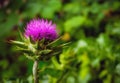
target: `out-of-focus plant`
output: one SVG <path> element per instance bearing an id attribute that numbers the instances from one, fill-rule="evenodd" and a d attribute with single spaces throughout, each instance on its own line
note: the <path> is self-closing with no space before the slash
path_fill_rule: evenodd
<path id="1" fill-rule="evenodd" d="M 32 83 L 31 69 L 33 65 L 32 61 L 25 58 L 21 52 L 17 51 L 16 50 L 15 46 L 7 44 L 3 41 L 16 40 L 20 40 L 17 29 L 19 29 L 22 33 L 26 22 L 30 19 L 39 17 L 42 18 L 49 19 L 53 20 L 53 22 L 57 23 L 57 28 L 61 36 L 61 40 L 57 41 L 55 45 L 59 45 L 59 43 L 73 41 L 68 47 L 68 49 L 64 49 L 58 56 L 54 56 L 49 60 L 46 61 L 40 60 L 39 66 L 40 70 L 39 69 L 40 75 L 39 75 L 41 83 L 54 83 L 58 82 L 65 83 L 120 83 L 120 41 L 120 5 L 120 1 L 118 0 L 62 0 L 0 0 L 0 30 L 1 28 L 0 37 L 0 82 L 5 83 L 11 82 L 20 83 Z"/>

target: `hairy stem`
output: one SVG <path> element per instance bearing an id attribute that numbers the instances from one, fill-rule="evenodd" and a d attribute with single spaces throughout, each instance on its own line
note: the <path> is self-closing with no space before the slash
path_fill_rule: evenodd
<path id="1" fill-rule="evenodd" d="M 34 83 L 39 83 L 38 80 L 38 60 L 35 60 L 33 66 L 33 73 Z"/>

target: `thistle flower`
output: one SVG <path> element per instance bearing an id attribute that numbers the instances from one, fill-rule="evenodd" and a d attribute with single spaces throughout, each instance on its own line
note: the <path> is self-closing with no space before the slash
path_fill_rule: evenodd
<path id="1" fill-rule="evenodd" d="M 56 39 L 58 35 L 57 36 L 56 25 L 51 22 L 53 21 L 49 21 L 41 19 L 34 19 L 30 21 L 26 26 L 25 33 L 24 33 L 26 38 L 30 37 L 30 39 L 31 37 L 33 41 L 35 41 L 43 39 L 50 41 L 52 41 Z"/>
<path id="2" fill-rule="evenodd" d="M 21 32 L 20 34 L 22 41 L 16 41 L 12 40 L 11 43 L 15 44 L 17 48 L 17 50 L 19 50 L 24 53 L 25 56 L 29 59 L 33 60 L 34 62 L 33 67 L 33 71 L 34 83 L 38 83 L 39 82 L 38 77 L 38 66 L 39 66 L 38 64 L 40 60 L 42 61 L 49 60 L 52 56 L 59 55 L 62 51 L 63 47 L 67 45 L 67 43 L 59 45 L 53 46 L 52 45 L 61 39 L 57 37 L 59 36 L 58 35 L 56 29 L 56 25 L 51 22 L 53 21 L 49 21 L 41 19 L 35 19 L 31 20 L 26 26 L 26 28 L 24 34 L 25 35 L 21 35 Z M 30 38 L 35 42 L 36 43 L 31 42 Z M 24 36 L 26 37 L 23 37 Z M 39 42 L 36 42 L 37 41 Z"/>

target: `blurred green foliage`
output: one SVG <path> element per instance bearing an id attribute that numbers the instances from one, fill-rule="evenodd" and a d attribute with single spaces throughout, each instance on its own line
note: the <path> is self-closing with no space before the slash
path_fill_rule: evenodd
<path id="1" fill-rule="evenodd" d="M 18 29 L 24 32 L 25 25 L 30 19 L 39 17 L 51 20 L 57 24 L 57 28 L 62 38 L 61 42 L 72 42 L 61 54 L 54 57 L 50 60 L 46 62 L 40 62 L 39 64 L 40 68 L 39 73 L 40 71 L 40 83 L 120 83 L 120 1 L 118 0 L 1 0 L 0 3 L 0 59 L 0 83 L 32 83 L 33 78 L 32 77 L 32 66 L 33 62 L 26 59 L 20 52 L 16 51 L 14 46 L 7 43 L 10 40 L 19 40 L 20 38 L 18 33 Z"/>

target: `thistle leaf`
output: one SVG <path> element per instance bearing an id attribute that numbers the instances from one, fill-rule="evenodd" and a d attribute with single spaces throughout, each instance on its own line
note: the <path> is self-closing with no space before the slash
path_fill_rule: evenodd
<path id="1" fill-rule="evenodd" d="M 26 47 L 27 45 L 25 43 L 18 41 L 11 40 L 10 43 L 11 43 L 20 47 Z"/>
<path id="2" fill-rule="evenodd" d="M 18 27 L 18 31 L 21 39 L 24 40 L 26 39 L 24 38 L 22 33 L 21 32 L 19 28 Z"/>
<path id="3" fill-rule="evenodd" d="M 52 42 L 47 45 L 48 46 L 49 46 L 55 43 L 62 38 L 60 37 L 58 38 Z"/>
<path id="4" fill-rule="evenodd" d="M 47 49 L 45 50 L 39 51 L 38 55 L 39 53 L 40 55 L 43 54 L 47 54 L 51 52 L 52 50 Z"/>
<path id="5" fill-rule="evenodd" d="M 57 51 L 59 52 L 54 52 L 50 54 L 53 56 L 54 56 L 61 53 L 61 51 Z"/>
<path id="6" fill-rule="evenodd" d="M 22 48 L 20 48 L 22 47 L 17 47 L 16 51 L 17 50 L 24 52 L 22 53 L 33 54 L 33 52 L 31 50 Z"/>
<path id="7" fill-rule="evenodd" d="M 67 42 L 69 43 L 65 43 L 58 46 L 59 47 L 63 47 L 68 45 L 72 42 Z"/>
<path id="8" fill-rule="evenodd" d="M 34 58 L 33 57 L 28 55 L 29 54 L 24 53 L 25 56 L 29 59 L 34 60 Z"/>
<path id="9" fill-rule="evenodd" d="M 14 44 L 23 45 L 25 45 L 25 43 L 18 41 L 11 40 L 10 42 Z"/>
<path id="10" fill-rule="evenodd" d="M 45 41 L 44 37 L 42 40 L 38 41 L 37 42 L 37 49 L 41 49 L 39 48 L 43 47 Z"/>

